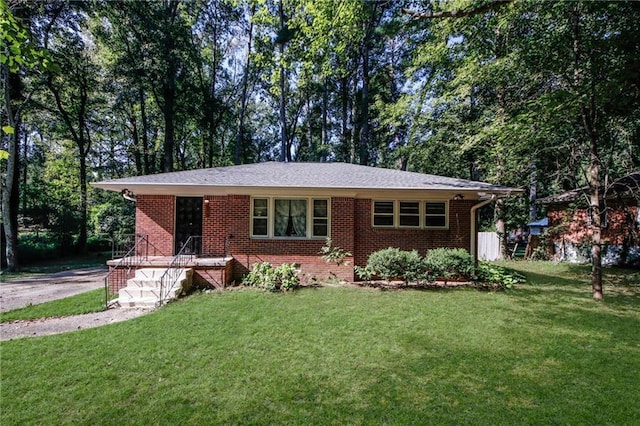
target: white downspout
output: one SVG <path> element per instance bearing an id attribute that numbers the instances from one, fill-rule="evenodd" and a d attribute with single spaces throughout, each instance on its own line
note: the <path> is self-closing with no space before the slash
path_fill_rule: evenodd
<path id="1" fill-rule="evenodd" d="M 492 202 L 496 199 L 496 195 L 494 193 L 490 199 L 481 202 L 471 207 L 470 230 L 470 253 L 473 260 L 477 262 L 477 234 L 476 230 L 477 214 L 477 210 L 482 207 Z"/>

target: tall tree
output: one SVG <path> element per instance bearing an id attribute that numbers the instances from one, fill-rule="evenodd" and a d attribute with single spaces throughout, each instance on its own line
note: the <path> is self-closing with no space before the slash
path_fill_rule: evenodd
<path id="1" fill-rule="evenodd" d="M 57 70 L 47 52 L 39 48 L 32 42 L 29 31 L 31 12 L 28 8 L 16 3 L 15 13 L 4 0 L 0 0 L 0 71 L 3 87 L 2 94 L 3 98 L 2 129 L 1 134 L 3 146 L 8 149 L 2 151 L 6 160 L 6 167 L 2 184 L 2 222 L 6 244 L 6 255 L 7 267 L 10 272 L 19 268 L 17 252 L 18 240 L 18 221 L 19 197 L 20 139 L 22 124 L 22 113 L 31 98 L 31 94 L 24 91 L 22 70 L 37 70 L 48 69 L 52 72 Z"/>
<path id="2" fill-rule="evenodd" d="M 46 36 L 46 47 L 55 53 L 58 63 L 65 74 L 47 73 L 46 84 L 53 98 L 56 113 L 64 124 L 65 132 L 73 141 L 77 150 L 80 198 L 79 202 L 80 226 L 78 241 L 78 249 L 84 254 L 87 245 L 88 201 L 87 189 L 88 183 L 88 167 L 87 162 L 92 146 L 92 121 L 98 118 L 101 101 L 96 91 L 100 85 L 98 68 L 94 60 L 92 51 L 85 41 L 88 36 L 81 26 L 86 18 L 83 10 L 78 10 L 65 6 L 50 27 L 50 31 Z"/>
<path id="3" fill-rule="evenodd" d="M 524 186 L 533 162 L 547 179 L 543 184 L 550 190 L 557 189 L 557 182 L 574 188 L 586 184 L 589 188 L 587 197 L 591 206 L 592 284 L 594 299 L 602 299 L 600 240 L 600 214 L 603 204 L 603 185 L 609 176 L 621 176 L 623 159 L 630 155 L 628 135 L 637 134 L 637 122 L 630 118 L 638 115 L 638 86 L 630 76 L 638 54 L 638 45 L 627 40 L 638 40 L 637 24 L 629 22 L 629 17 L 637 14 L 638 5 L 631 3 L 579 2 L 526 2 L 504 6 L 507 2 L 493 2 L 492 6 L 462 9 L 461 13 L 436 9 L 423 13 L 412 12 L 409 16 L 419 21 L 428 20 L 440 44 L 426 46 L 444 67 L 440 73 L 432 112 L 434 131 L 428 135 L 430 139 L 442 132 L 457 139 L 460 154 L 474 162 L 491 158 L 481 173 L 491 181 Z M 459 19 L 432 19 L 463 16 Z M 421 62 L 423 68 L 431 63 Z"/>

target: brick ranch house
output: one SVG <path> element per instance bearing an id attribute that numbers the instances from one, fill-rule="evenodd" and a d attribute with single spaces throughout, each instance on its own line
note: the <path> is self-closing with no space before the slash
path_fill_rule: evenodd
<path id="1" fill-rule="evenodd" d="M 601 188 L 601 193 L 605 194 L 601 220 L 601 238 L 603 245 L 603 265 L 625 264 L 629 265 L 640 264 L 640 173 L 633 173 L 615 181 L 605 188 Z M 590 241 L 592 234 L 591 217 L 587 193 L 588 188 L 581 188 L 539 199 L 537 203 L 547 206 L 549 249 L 555 259 L 573 262 L 584 262 L 589 260 L 591 245 Z"/>
<path id="2" fill-rule="evenodd" d="M 520 193 L 517 189 L 486 183 L 417 173 L 341 163 L 294 163 L 268 162 L 264 163 L 175 172 L 125 178 L 93 183 L 95 187 L 123 193 L 136 202 L 136 233 L 147 236 L 157 255 L 169 257 L 177 253 L 189 236 L 202 236 L 198 248 L 200 263 L 195 262 L 195 277 L 217 286 L 223 286 L 242 277 L 255 262 L 292 263 L 299 265 L 301 280 L 318 279 L 334 276 L 347 281 L 354 281 L 353 265 L 365 265 L 371 252 L 392 246 L 407 250 L 417 249 L 423 256 L 428 249 L 440 247 L 463 248 L 475 256 L 477 244 L 477 210 L 497 197 Z M 334 245 L 352 253 L 347 265 L 327 264 L 318 254 L 329 236 Z M 225 259 L 224 266 L 206 268 L 206 258 Z"/>

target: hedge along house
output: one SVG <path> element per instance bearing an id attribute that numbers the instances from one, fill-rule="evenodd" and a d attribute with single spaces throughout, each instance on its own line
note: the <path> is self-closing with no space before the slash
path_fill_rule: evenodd
<path id="1" fill-rule="evenodd" d="M 343 163 L 296 163 L 269 162 L 263 163 L 175 172 L 118 179 L 94 183 L 95 187 L 127 194 L 136 201 L 136 233 L 146 236 L 158 259 L 168 259 L 179 252 L 189 237 L 197 237 L 195 275 L 213 285 L 224 285 L 241 278 L 256 262 L 299 264 L 301 280 L 333 276 L 349 281 L 354 279 L 353 265 L 364 266 L 371 252 L 392 246 L 407 250 L 417 249 L 423 256 L 428 249 L 440 247 L 465 248 L 475 257 L 477 244 L 477 210 L 495 198 L 522 192 L 516 189 L 487 183 Z M 334 245 L 351 253 L 348 263 L 340 266 L 326 263 L 319 255 L 329 237 Z"/>

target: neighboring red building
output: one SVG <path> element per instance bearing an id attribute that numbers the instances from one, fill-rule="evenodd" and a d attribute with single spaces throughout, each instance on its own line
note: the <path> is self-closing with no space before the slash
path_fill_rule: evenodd
<path id="1" fill-rule="evenodd" d="M 634 173 L 614 182 L 607 188 L 601 190 L 605 194 L 602 218 L 601 238 L 603 245 L 603 264 L 634 264 L 640 262 L 640 173 Z M 547 233 L 550 237 L 553 244 L 552 250 L 557 260 L 584 261 L 589 260 L 593 230 L 591 224 L 591 217 L 588 206 L 587 188 L 581 188 L 541 199 L 537 202 L 547 206 L 547 216 L 549 220 Z"/>
<path id="2" fill-rule="evenodd" d="M 202 258 L 233 258 L 233 272 L 220 279 L 226 282 L 240 278 L 256 262 L 266 261 L 276 265 L 287 262 L 299 264 L 302 280 L 323 279 L 330 275 L 349 281 L 354 279 L 353 265 L 366 265 L 367 257 L 374 251 L 392 246 L 407 250 L 417 249 L 421 254 L 432 248 L 441 247 L 464 248 L 475 256 L 477 244 L 476 210 L 494 198 L 521 192 L 515 189 L 486 183 L 402 171 L 340 163 L 290 163 L 271 162 L 265 163 L 195 170 L 126 178 L 94 183 L 95 187 L 124 193 L 136 200 L 136 234 L 145 234 L 158 255 L 171 256 L 177 253 L 189 236 L 202 236 L 197 251 Z M 348 265 L 327 264 L 319 255 L 327 238 L 331 238 L 334 245 L 352 253 Z"/>

